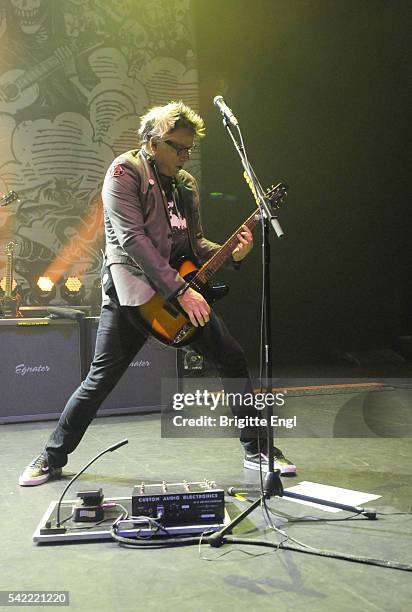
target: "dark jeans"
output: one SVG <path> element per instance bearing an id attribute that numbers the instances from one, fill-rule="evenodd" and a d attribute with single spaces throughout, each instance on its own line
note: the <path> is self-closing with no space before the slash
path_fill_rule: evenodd
<path id="1" fill-rule="evenodd" d="M 114 302 L 103 305 L 97 334 L 94 358 L 87 376 L 68 401 L 62 413 L 57 426 L 50 436 L 45 447 L 50 464 L 54 467 L 63 467 L 67 462 L 67 457 L 78 445 L 102 403 L 113 389 L 127 369 L 136 354 L 146 342 L 148 336 L 136 324 L 136 307 L 120 306 Z M 200 337 L 193 346 L 214 363 L 221 377 L 225 392 L 239 392 L 239 383 L 231 379 L 245 379 L 242 392 L 252 392 L 252 387 L 243 350 L 238 343 L 231 335 L 219 317 L 213 313 L 209 322 L 205 327 Z M 257 452 L 257 436 L 264 442 L 265 432 L 250 427 L 241 429 L 240 440 L 247 452 Z M 243 407 L 231 406 L 232 412 L 238 416 L 257 416 L 257 411 L 252 407 Z"/>

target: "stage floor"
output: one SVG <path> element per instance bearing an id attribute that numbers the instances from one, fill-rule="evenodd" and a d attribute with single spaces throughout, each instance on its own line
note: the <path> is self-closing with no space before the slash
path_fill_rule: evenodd
<path id="1" fill-rule="evenodd" d="M 107 497 L 129 496 L 134 485 L 141 482 L 214 480 L 223 487 L 257 483 L 259 474 L 243 469 L 243 452 L 235 438 L 173 439 L 160 437 L 160 418 L 158 414 L 100 418 L 92 423 L 83 441 L 64 470 L 64 479 L 33 488 L 20 488 L 17 483 L 19 473 L 40 450 L 54 423 L 44 422 L 3 425 L 1 429 L 3 465 L 3 519 L 1 525 L 2 559 L 1 590 L 64 590 L 70 592 L 70 607 L 77 610 L 177 610 L 223 611 L 238 606 L 252 611 L 304 609 L 315 612 L 326 610 L 344 611 L 409 610 L 412 597 L 411 573 L 283 550 L 230 545 L 217 549 L 201 546 L 156 550 L 129 550 L 109 541 L 45 546 L 32 543 L 33 532 L 51 501 L 58 499 L 69 477 L 101 450 L 127 436 L 130 444 L 103 457 L 80 478 L 69 495 L 73 500 L 76 490 L 102 488 Z M 285 454 L 297 464 L 298 476 L 281 479 L 285 487 L 308 481 L 371 493 L 382 497 L 366 505 L 386 514 L 375 521 L 355 517 L 342 521 L 330 520 L 349 516 L 344 513 L 332 514 L 277 498 L 270 500 L 273 522 L 291 537 L 312 547 L 412 564 L 411 466 L 412 462 L 411 440 L 405 436 L 380 437 L 379 432 L 367 437 L 333 438 L 321 425 L 336 409 L 343 396 L 319 394 L 294 398 L 313 414 L 313 430 L 323 431 L 323 437 L 284 437 L 278 442 Z M 282 539 L 268 529 L 261 510 L 257 509 L 237 533 L 250 538 Z M 412 390 L 394 389 L 384 392 L 388 412 L 396 402 L 407 408 Z M 410 416 L 398 409 L 393 434 L 410 425 Z M 227 509 L 232 518 L 245 507 L 244 503 L 228 497 Z M 355 405 L 362 401 L 356 392 L 345 394 L 344 401 Z M 310 516 L 320 520 L 295 521 Z"/>

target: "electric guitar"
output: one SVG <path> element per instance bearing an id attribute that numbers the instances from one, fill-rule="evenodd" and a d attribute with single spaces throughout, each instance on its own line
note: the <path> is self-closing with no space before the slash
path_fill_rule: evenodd
<path id="1" fill-rule="evenodd" d="M 14 258 L 13 260 L 14 243 L 11 242 L 6 245 L 5 252 L 7 257 L 6 270 L 4 295 L 0 301 L 0 311 L 4 318 L 17 318 L 22 316 L 19 309 L 22 299 L 22 297 L 18 290 L 13 290 L 13 278 Z"/>
<path id="2" fill-rule="evenodd" d="M 156 293 L 149 301 L 138 307 L 140 322 L 147 331 L 164 344 L 178 348 L 192 342 L 201 329 L 193 326 L 189 318 L 176 299 L 170 301 L 165 299 L 160 293 Z M 227 294 L 228 288 L 224 285 L 210 286 L 209 282 L 212 276 L 218 271 L 231 255 L 238 243 L 237 234 L 243 230 L 240 226 L 217 252 L 199 269 L 191 260 L 185 259 L 178 268 L 179 273 L 193 289 L 202 294 L 210 305 Z M 273 209 L 277 209 L 287 193 L 286 184 L 280 183 L 265 193 L 265 198 Z M 261 216 L 259 208 L 255 210 L 242 225 L 246 225 L 251 231 L 260 220 Z"/>

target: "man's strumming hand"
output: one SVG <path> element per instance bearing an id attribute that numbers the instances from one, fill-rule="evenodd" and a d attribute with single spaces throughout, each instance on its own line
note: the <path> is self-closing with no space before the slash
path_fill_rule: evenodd
<path id="1" fill-rule="evenodd" d="M 190 287 L 185 290 L 183 294 L 177 298 L 182 307 L 188 315 L 191 322 L 195 327 L 201 326 L 203 327 L 209 320 L 210 311 L 211 311 L 210 307 L 202 295 Z"/>

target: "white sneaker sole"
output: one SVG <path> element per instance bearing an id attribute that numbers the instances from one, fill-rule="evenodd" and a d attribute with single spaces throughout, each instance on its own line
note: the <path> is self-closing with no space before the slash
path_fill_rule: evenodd
<path id="1" fill-rule="evenodd" d="M 60 478 L 62 473 L 61 468 L 59 473 L 56 468 L 51 475 L 47 472 L 42 475 L 34 477 L 25 476 L 24 472 L 19 478 L 19 486 L 35 486 L 43 484 L 50 480 L 56 480 Z"/>
<path id="2" fill-rule="evenodd" d="M 50 480 L 50 476 L 48 472 L 46 474 L 39 476 L 30 478 L 26 477 L 25 477 L 23 473 L 19 478 L 19 485 L 22 486 L 34 486 L 43 484 L 49 480 Z"/>
<path id="3" fill-rule="evenodd" d="M 279 469 L 281 472 L 281 474 L 296 474 L 297 470 L 295 464 L 282 465 L 284 464 L 279 464 L 274 460 L 274 470 Z M 244 468 L 259 471 L 260 467 L 259 463 L 251 462 L 244 458 Z M 262 471 L 267 473 L 268 469 L 268 465 L 266 463 L 262 463 Z"/>

